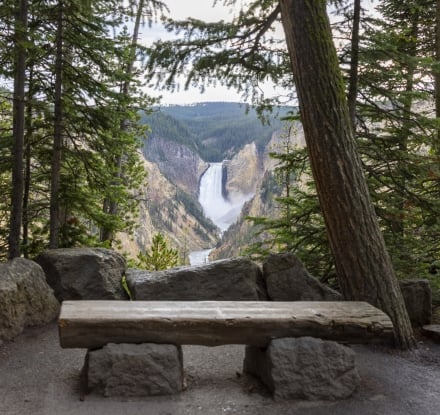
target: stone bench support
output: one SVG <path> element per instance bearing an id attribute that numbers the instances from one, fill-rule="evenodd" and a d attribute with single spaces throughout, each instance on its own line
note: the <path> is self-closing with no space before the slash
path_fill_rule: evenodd
<path id="1" fill-rule="evenodd" d="M 247 346 L 244 364 L 244 372 L 254 375 L 260 379 L 272 392 L 275 399 L 284 400 L 296 399 L 317 400 L 333 400 L 349 398 L 357 389 L 360 381 L 355 364 L 355 353 L 347 347 L 332 341 L 323 341 L 319 339 L 308 337 L 292 338 L 276 339 L 272 341 L 267 348 Z"/>
<path id="2" fill-rule="evenodd" d="M 86 391 L 100 393 L 106 396 L 113 396 L 134 397 L 175 394 L 183 390 L 183 368 L 181 347 L 173 345 L 144 343 L 146 344 L 109 344 L 100 349 L 89 350 L 86 357 L 87 384 Z"/>

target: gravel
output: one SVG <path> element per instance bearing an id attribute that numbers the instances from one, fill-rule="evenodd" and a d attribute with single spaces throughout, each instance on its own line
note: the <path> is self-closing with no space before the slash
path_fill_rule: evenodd
<path id="1" fill-rule="evenodd" d="M 184 346 L 184 363 L 188 389 L 179 395 L 135 399 L 107 398 L 97 395 L 88 395 L 83 403 L 79 399 L 79 376 L 86 350 L 70 349 L 60 349 L 56 325 L 52 324 L 44 327 L 28 329 L 13 342 L 0 343 L 0 415 L 65 415 L 69 414 L 94 415 L 134 415 L 138 414 L 159 415 L 218 415 L 222 414 L 259 415 L 294 415 L 326 415 L 330 413 L 340 415 L 438 415 L 440 411 L 440 345 L 424 339 L 416 352 L 403 352 L 379 347 L 365 346 L 352 346 L 357 355 L 357 364 L 362 381 L 359 391 L 350 399 L 334 402 L 274 401 L 267 391 L 256 379 L 242 374 L 242 364 L 244 356 L 244 346 L 231 345 L 212 348 L 196 346 Z"/>

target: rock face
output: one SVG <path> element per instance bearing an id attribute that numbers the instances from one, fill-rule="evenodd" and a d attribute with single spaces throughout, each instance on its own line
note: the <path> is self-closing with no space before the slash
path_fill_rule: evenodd
<path id="1" fill-rule="evenodd" d="M 109 299 L 119 300 L 129 299 L 120 282 L 125 271 L 125 259 L 119 254 L 109 249 L 97 248 L 72 248 L 70 249 L 61 249 L 49 250 L 39 255 L 36 260 L 42 267 L 46 275 L 47 282 L 54 289 L 55 295 L 59 301 L 67 300 L 92 299 L 98 300 Z"/>
<path id="2" fill-rule="evenodd" d="M 17 258 L 4 264 L 0 264 L 0 340 L 10 340 L 22 332 L 25 327 L 30 326 L 43 324 L 49 322 L 57 317 L 59 310 L 59 304 L 53 293 L 52 289 L 47 285 L 44 273 L 40 266 L 34 262 L 21 258 Z"/>
<path id="3" fill-rule="evenodd" d="M 253 347 L 247 347 L 244 365 L 244 371 L 258 376 L 268 387 L 277 399 L 335 400 L 348 398 L 355 392 L 359 385 L 360 379 L 355 366 L 355 355 L 352 350 L 335 342 L 308 337 L 288 338 L 273 340 L 266 350 Z"/>
<path id="4" fill-rule="evenodd" d="M 263 264 L 263 276 L 266 286 L 269 298 L 274 301 L 338 301 L 342 300 L 342 295 L 321 283 L 315 278 L 309 274 L 300 260 L 291 253 L 282 253 L 280 254 L 272 254 L 267 257 Z"/>
<path id="5" fill-rule="evenodd" d="M 258 178 L 257 182 L 250 182 L 245 178 L 250 174 L 245 171 L 241 172 L 244 176 L 243 183 L 252 183 L 254 197 L 244 205 L 240 218 L 223 235 L 220 245 L 210 253 L 210 257 L 218 259 L 236 256 L 246 248 L 259 239 L 255 234 L 252 223 L 245 217 L 266 217 L 277 218 L 280 213 L 279 205 L 275 200 L 276 196 L 281 196 L 279 183 L 274 170 L 280 161 L 270 157 L 270 153 L 285 153 L 287 148 L 301 148 L 305 146 L 304 132 L 302 126 L 298 123 L 287 131 L 274 132 L 262 155 L 258 154 L 258 163 L 252 161 L 249 171 L 254 170 L 258 165 L 258 171 L 253 179 Z M 228 168 L 228 182 L 226 187 L 230 195 L 234 194 L 235 189 L 242 189 L 241 181 L 237 174 L 243 165 L 241 161 L 250 156 L 250 145 L 248 151 L 229 163 L 234 165 Z"/>
<path id="6" fill-rule="evenodd" d="M 135 300 L 197 300 L 201 301 L 216 300 L 266 300 L 260 269 L 256 264 L 246 258 L 235 258 L 233 259 L 223 260 L 197 266 L 176 268 L 163 271 L 153 272 L 131 269 L 127 270 L 127 282 L 132 295 Z"/>
<path id="7" fill-rule="evenodd" d="M 121 396 L 125 397 L 175 394 L 182 390 L 183 380 L 183 372 L 182 351 L 180 346 L 161 344 L 143 343 L 145 344 L 109 344 L 101 349 L 89 351 L 86 360 L 88 364 L 88 386 L 91 391 L 104 394 L 104 396 Z"/>
<path id="8" fill-rule="evenodd" d="M 207 219 L 202 220 L 202 207 L 197 205 L 196 197 L 186 193 L 168 180 L 155 163 L 147 160 L 143 160 L 144 167 L 147 172 L 148 182 L 139 191 L 138 197 L 141 201 L 139 205 L 139 215 L 133 230 L 129 233 L 118 233 L 117 237 L 121 243 L 120 252 L 124 252 L 134 258 L 141 252 L 150 247 L 155 234 L 160 231 L 170 242 L 173 248 L 178 248 L 180 252 L 195 251 L 211 246 L 215 246 L 218 241 L 217 228 Z"/>
<path id="9" fill-rule="evenodd" d="M 255 194 L 258 182 L 260 179 L 262 174 L 262 170 L 260 166 L 260 160 L 255 143 L 254 142 L 244 146 L 244 148 L 235 156 L 229 162 L 225 163 L 226 169 L 226 180 L 225 187 L 227 198 L 233 202 L 242 199 L 246 196 Z"/>
<path id="10" fill-rule="evenodd" d="M 209 165 L 199 157 L 196 152 L 184 145 L 166 139 L 161 137 L 154 136 L 145 141 L 144 154 L 145 158 L 155 163 L 163 174 L 173 183 L 192 195 L 196 196 L 198 192 L 199 178 Z"/>
<path id="11" fill-rule="evenodd" d="M 418 327 L 429 324 L 431 322 L 432 312 L 432 293 L 428 280 L 422 279 L 413 279 L 409 280 L 400 281 L 400 286 L 410 320 L 413 326 Z"/>

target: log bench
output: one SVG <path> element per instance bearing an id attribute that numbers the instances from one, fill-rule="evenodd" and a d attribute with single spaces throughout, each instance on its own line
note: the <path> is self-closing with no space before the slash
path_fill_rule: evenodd
<path id="1" fill-rule="evenodd" d="M 284 339 L 296 341 L 294 338 L 331 340 L 341 343 L 387 343 L 393 339 L 393 327 L 388 315 L 365 302 L 287 302 L 253 301 L 81 301 L 63 301 L 59 319 L 59 333 L 60 343 L 63 348 L 86 348 L 91 353 L 99 352 L 111 346 L 114 354 L 114 347 L 140 347 L 147 344 L 155 348 L 151 354 L 160 361 L 170 361 L 169 357 L 158 357 L 157 347 L 177 347 L 175 354 L 180 362 L 172 366 L 182 366 L 180 345 L 197 345 L 214 346 L 230 344 L 247 344 L 244 370 L 259 375 L 269 373 L 266 366 L 277 366 L 274 362 L 267 363 L 266 350 Z M 331 363 L 332 369 L 317 367 L 317 380 L 323 382 L 322 372 L 327 370 L 330 380 L 326 381 L 332 390 L 330 395 L 320 395 L 317 399 L 348 397 L 355 389 L 356 378 L 354 356 L 349 355 L 350 369 L 342 368 L 341 374 L 333 367 L 342 365 L 338 362 Z M 133 379 L 124 380 L 124 374 L 109 374 L 113 390 L 104 387 L 104 395 L 133 393 Z M 283 392 L 286 382 L 282 381 L 277 387 L 272 379 L 261 379 L 271 388 L 275 396 L 301 398 L 303 392 L 291 391 Z M 131 372 L 139 370 L 138 350 L 130 352 L 135 358 L 133 365 L 127 364 L 126 373 L 131 377 Z M 339 349 L 329 349 L 327 345 L 334 342 L 328 342 L 321 350 L 326 350 L 323 361 L 341 355 Z M 334 378 L 345 377 L 349 390 L 340 395 L 341 387 L 334 388 Z M 104 357 L 96 358 L 105 367 L 121 367 L 120 362 L 102 363 Z M 147 395 L 155 394 L 174 393 L 182 389 L 178 385 L 174 392 L 149 390 Z M 114 392 L 115 377 L 121 383 L 130 384 L 129 388 L 118 386 Z M 148 377 L 158 365 L 154 362 L 145 372 Z M 291 356 L 292 345 L 288 346 L 287 359 Z M 335 343 L 336 347 L 352 351 Z M 155 388 L 158 383 L 156 378 L 152 383 Z M 298 348 L 309 348 L 317 345 L 302 346 Z M 311 355 L 312 365 L 316 363 Z M 170 371 L 169 366 L 162 371 Z M 279 372 L 285 372 L 284 366 Z M 312 389 L 321 390 L 320 386 Z M 165 383 L 171 384 L 168 378 Z"/>
<path id="2" fill-rule="evenodd" d="M 216 301 L 85 301 L 63 301 L 59 319 L 59 335 L 61 348 L 98 348 L 110 343 L 161 343 L 183 345 L 198 345 L 215 346 L 229 344 L 242 344 L 265 347 L 271 339 L 277 338 L 308 336 L 345 343 L 375 343 L 390 340 L 393 334 L 393 326 L 388 316 L 378 309 L 365 302 L 326 302 Z"/>

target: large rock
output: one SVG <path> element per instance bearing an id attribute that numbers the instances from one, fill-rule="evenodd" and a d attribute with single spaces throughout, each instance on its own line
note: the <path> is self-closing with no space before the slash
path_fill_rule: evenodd
<path id="1" fill-rule="evenodd" d="M 136 396 L 166 395 L 181 392 L 183 383 L 183 372 L 182 351 L 179 345 L 145 343 L 143 344 L 109 344 L 101 349 L 89 351 L 86 360 L 88 367 L 87 381 L 89 390 L 109 396 L 121 396 L 125 397 Z"/>
<path id="2" fill-rule="evenodd" d="M 59 304 L 52 291 L 46 282 L 44 273 L 42 269 L 39 265 L 32 261 L 21 258 L 16 259 L 0 265 L 0 339 L 6 340 L 10 340 L 22 332 L 25 327 L 44 324 L 56 318 L 59 311 Z"/>
<path id="3" fill-rule="evenodd" d="M 407 310 L 411 322 L 414 327 L 420 327 L 428 324 L 431 322 L 432 312 L 432 294 L 429 281 L 425 279 L 410 279 L 406 280 L 400 281 L 400 286 Z"/>
<path id="4" fill-rule="evenodd" d="M 342 295 L 321 283 L 307 271 L 302 263 L 297 257 L 290 253 L 282 253 L 280 254 L 270 254 L 263 263 L 263 276 L 266 286 L 269 298 L 274 301 L 338 301 L 342 300 Z"/>
<path id="5" fill-rule="evenodd" d="M 109 249 L 97 248 L 73 248 L 69 249 L 61 249 L 49 250 L 39 255 L 36 261 L 41 265 L 45 272 L 47 281 L 54 290 L 55 294 L 59 301 L 86 299 L 91 300 L 116 299 L 129 299 L 121 284 L 122 277 L 125 271 L 125 260 L 123 256 Z"/>
<path id="6" fill-rule="evenodd" d="M 352 350 L 333 341 L 326 341 L 310 337 L 274 339 L 266 349 L 247 346 L 244 364 L 244 371 L 257 376 L 267 385 L 276 399 L 284 400 L 291 399 L 322 400 L 333 400 L 349 398 L 359 386 L 360 379 L 355 366 L 355 355 Z"/>
<path id="7" fill-rule="evenodd" d="M 135 300 L 191 300 L 195 301 L 222 300 L 227 301 L 242 300 L 253 300 L 266 299 L 262 281 L 261 272 L 258 266 L 247 258 L 234 258 L 191 267 L 182 267 L 161 271 L 154 272 L 131 269 L 127 270 L 127 282 L 132 295 Z"/>

